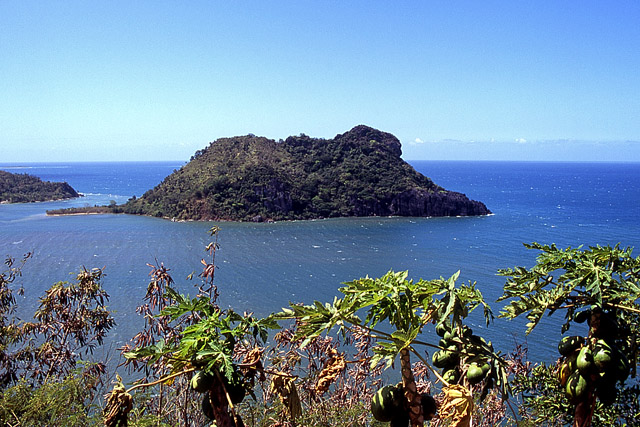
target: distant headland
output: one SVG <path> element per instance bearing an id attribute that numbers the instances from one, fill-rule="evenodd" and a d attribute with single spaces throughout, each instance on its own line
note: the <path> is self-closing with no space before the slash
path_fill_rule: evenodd
<path id="1" fill-rule="evenodd" d="M 55 182 L 43 181 L 39 178 L 28 174 L 16 174 L 0 170 L 0 203 L 19 203 L 60 200 L 78 197 L 81 195 L 66 182 Z"/>
<path id="2" fill-rule="evenodd" d="M 252 135 L 218 139 L 205 148 L 196 152 L 189 162 L 164 179 L 161 183 L 138 198 L 132 198 L 126 204 L 112 207 L 111 211 L 160 217 L 177 220 L 205 220 L 262 221 L 328 218 L 332 217 L 411 216 L 417 217 L 485 215 L 491 213 L 483 203 L 469 199 L 463 194 L 446 190 L 419 173 L 401 158 L 401 144 L 395 136 L 360 124 L 347 132 L 330 139 L 312 138 L 303 134 L 278 141 Z"/>

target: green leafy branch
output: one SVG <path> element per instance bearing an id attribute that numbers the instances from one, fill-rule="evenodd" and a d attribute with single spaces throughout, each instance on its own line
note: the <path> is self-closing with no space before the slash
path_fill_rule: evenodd
<path id="1" fill-rule="evenodd" d="M 640 294 L 640 258 L 632 258 L 632 248 L 622 249 L 618 246 L 597 246 L 584 250 L 580 247 L 560 249 L 553 245 L 532 244 L 525 244 L 526 248 L 541 251 L 533 268 L 516 267 L 500 270 L 498 274 L 508 278 L 504 288 L 504 294 L 498 301 L 510 300 L 499 316 L 510 319 L 526 314 L 529 321 L 527 325 L 527 334 L 531 332 L 547 312 L 549 316 L 559 309 L 567 309 L 566 322 L 563 327 L 563 332 L 567 330 L 576 310 L 584 306 L 593 306 L 602 308 L 613 307 L 629 311 L 638 311 L 634 306 Z"/>
<path id="2" fill-rule="evenodd" d="M 154 364 L 162 359 L 166 365 L 171 367 L 170 373 L 180 372 L 189 364 L 203 364 L 202 369 L 211 372 L 218 370 L 226 375 L 231 375 L 233 370 L 233 351 L 236 343 L 243 339 L 250 338 L 257 342 L 265 343 L 268 336 L 268 330 L 280 328 L 277 323 L 272 317 L 260 319 L 248 314 L 241 315 L 232 310 L 222 310 L 204 297 L 192 298 L 179 294 L 171 288 L 167 288 L 166 295 L 172 300 L 172 304 L 164 308 L 158 316 L 169 316 L 171 321 L 176 321 L 186 315 L 197 315 L 198 321 L 186 327 L 175 342 L 167 342 L 161 340 L 154 344 L 124 353 L 124 357 L 128 359 L 146 359 L 148 364 Z"/>
<path id="3" fill-rule="evenodd" d="M 473 283 L 456 286 L 459 271 L 447 279 L 442 278 L 428 281 L 420 279 L 419 281 L 407 280 L 408 271 L 396 272 L 390 271 L 383 276 L 375 279 L 367 277 L 348 282 L 339 290 L 344 294 L 344 298 L 334 298 L 332 303 L 323 303 L 316 301 L 311 305 L 292 304 L 275 315 L 276 319 L 298 319 L 296 338 L 302 339 L 302 348 L 321 334 L 330 332 L 334 327 L 338 327 L 338 333 L 344 334 L 352 325 L 366 329 L 378 342 L 371 363 L 384 362 L 388 368 L 403 349 L 407 348 L 423 360 L 423 356 L 412 347 L 417 344 L 442 349 L 437 345 L 418 340 L 419 335 L 427 324 L 443 322 L 450 318 L 450 324 L 462 326 L 462 320 L 478 307 L 482 307 L 487 325 L 493 317 L 480 292 Z M 396 329 L 390 334 L 375 327 L 382 322 L 387 322 Z M 367 314 L 363 321 L 357 314 L 363 311 Z"/>

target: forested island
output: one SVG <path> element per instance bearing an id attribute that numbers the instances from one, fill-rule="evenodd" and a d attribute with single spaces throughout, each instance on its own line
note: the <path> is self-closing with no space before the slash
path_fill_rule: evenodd
<path id="1" fill-rule="evenodd" d="M 58 200 L 78 197 L 81 195 L 66 182 L 55 182 L 43 181 L 39 178 L 28 174 L 16 174 L 0 170 L 0 203 L 19 203 Z"/>
<path id="2" fill-rule="evenodd" d="M 252 135 L 218 139 L 195 154 L 187 164 L 167 177 L 163 182 L 139 198 L 132 198 L 125 205 L 114 207 L 113 211 L 183 220 L 226 220 L 249 221 L 311 219 L 335 217 L 390 216 L 460 216 L 483 215 L 491 213 L 483 203 L 470 200 L 463 194 L 446 190 L 419 173 L 401 158 L 401 143 L 395 136 L 360 124 L 347 132 L 330 139 L 312 138 L 303 134 L 278 141 Z"/>

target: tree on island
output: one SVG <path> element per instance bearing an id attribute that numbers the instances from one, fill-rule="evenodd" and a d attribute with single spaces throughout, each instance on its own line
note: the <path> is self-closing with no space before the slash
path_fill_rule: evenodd
<path id="1" fill-rule="evenodd" d="M 67 183 L 43 181 L 39 178 L 28 174 L 15 174 L 0 170 L 0 203 L 18 203 L 57 200 L 78 197 L 81 195 Z"/>

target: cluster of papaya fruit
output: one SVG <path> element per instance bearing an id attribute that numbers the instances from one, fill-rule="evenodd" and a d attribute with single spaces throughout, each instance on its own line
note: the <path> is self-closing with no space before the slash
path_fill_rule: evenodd
<path id="1" fill-rule="evenodd" d="M 409 413 L 408 404 L 404 394 L 402 383 L 395 385 L 388 385 L 381 388 L 376 392 L 371 402 L 371 411 L 374 418 L 381 422 L 390 422 L 390 427 L 407 427 L 409 423 Z M 421 397 L 423 416 L 425 420 L 431 420 L 435 415 L 437 410 L 437 406 L 434 398 L 427 393 L 423 393 Z"/>
<path id="2" fill-rule="evenodd" d="M 589 322 L 589 333 L 587 337 L 577 336 L 567 336 L 562 338 L 558 345 L 558 350 L 561 356 L 559 373 L 559 380 L 571 402 L 575 404 L 585 399 L 590 393 L 594 393 L 603 404 L 609 405 L 615 401 L 617 394 L 617 382 L 624 383 L 630 372 L 629 354 L 631 354 L 630 328 L 618 320 L 613 312 L 608 312 L 598 308 L 579 311 L 574 316 L 574 320 L 578 323 Z"/>
<path id="3" fill-rule="evenodd" d="M 465 325 L 460 328 L 453 328 L 445 323 L 439 323 L 436 327 L 436 332 L 441 338 L 439 342 L 440 349 L 432 354 L 432 365 L 441 369 L 442 378 L 449 384 L 459 384 L 462 378 L 472 385 L 479 384 L 484 380 L 483 395 L 494 386 L 496 379 L 496 370 L 492 363 L 493 346 L 481 337 L 473 334 L 473 330 Z"/>
<path id="4" fill-rule="evenodd" d="M 190 387 L 197 392 L 204 393 L 201 406 L 204 415 L 211 420 L 215 419 L 214 412 L 214 407 L 223 408 L 228 407 L 229 400 L 234 405 L 242 402 L 246 394 L 246 389 L 243 382 L 243 377 L 239 369 L 235 368 L 230 378 L 218 371 L 209 372 L 203 369 L 206 364 L 195 360 L 191 362 L 197 370 L 190 380 Z M 242 422 L 236 414 L 236 425 Z M 220 385 L 224 386 L 221 389 Z"/>

